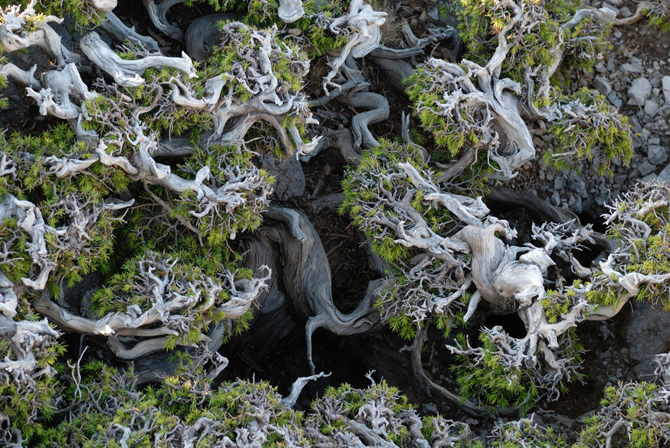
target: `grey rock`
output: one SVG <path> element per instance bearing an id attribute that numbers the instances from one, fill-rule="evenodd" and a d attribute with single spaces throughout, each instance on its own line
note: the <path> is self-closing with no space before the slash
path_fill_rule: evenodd
<path id="1" fill-rule="evenodd" d="M 607 69 L 610 73 L 614 71 L 615 69 L 615 59 L 614 57 L 610 57 L 608 60 L 607 65 Z"/>
<path id="2" fill-rule="evenodd" d="M 641 175 L 641 176 L 645 176 L 655 171 L 656 170 L 656 166 L 645 159 L 645 160 L 638 164 L 637 168 Z"/>
<path id="3" fill-rule="evenodd" d="M 649 304 L 642 302 L 633 302 L 633 311 L 630 315 L 629 321 L 626 326 L 625 337 L 628 343 L 629 353 L 631 358 L 639 362 L 643 360 L 646 356 L 655 355 L 667 351 L 667 344 L 670 343 L 670 314 L 661 310 L 653 308 Z"/>
<path id="4" fill-rule="evenodd" d="M 644 73 L 644 68 L 641 60 L 635 57 L 631 57 L 627 63 L 622 64 L 620 68 L 623 72 L 628 73 Z"/>
<path id="5" fill-rule="evenodd" d="M 654 355 L 649 355 L 644 357 L 640 363 L 635 369 L 635 373 L 638 381 L 654 381 L 656 377 L 655 372 L 657 367 L 656 356 Z"/>
<path id="6" fill-rule="evenodd" d="M 662 79 L 662 85 L 664 96 L 666 103 L 670 103 L 670 76 L 664 76 Z"/>
<path id="7" fill-rule="evenodd" d="M 649 146 L 647 153 L 647 157 L 650 163 L 656 165 L 660 165 L 666 162 L 668 159 L 667 149 L 663 147 L 654 145 L 655 146 Z"/>
<path id="8" fill-rule="evenodd" d="M 644 106 L 645 101 L 648 99 L 651 94 L 652 87 L 649 81 L 645 77 L 641 77 L 634 80 L 631 86 L 628 90 L 628 94 L 630 98 L 629 104 L 633 105 Z"/>
<path id="9" fill-rule="evenodd" d="M 657 180 L 663 182 L 670 184 L 670 164 L 664 168 L 657 176 Z"/>
<path id="10" fill-rule="evenodd" d="M 628 178 L 628 174 L 626 173 L 621 173 L 623 174 L 618 174 L 614 176 L 615 181 L 615 185 L 623 185 L 627 179 Z M 610 193 L 609 189 L 608 192 L 609 193 Z"/>
<path id="11" fill-rule="evenodd" d="M 602 94 L 605 96 L 609 95 L 612 91 L 612 87 L 608 80 L 605 77 L 601 76 L 596 76 L 593 82 L 593 86 Z"/>
<path id="12" fill-rule="evenodd" d="M 555 206 L 559 206 L 560 204 L 560 197 L 558 191 L 554 191 L 554 192 L 551 198 L 551 203 Z"/>
<path id="13" fill-rule="evenodd" d="M 606 73 L 607 71 L 605 64 L 601 61 L 595 65 L 595 70 L 599 73 Z"/>
<path id="14" fill-rule="evenodd" d="M 629 8 L 625 6 L 621 8 L 620 9 L 620 16 L 623 18 L 629 17 L 633 15 L 632 11 Z"/>
<path id="15" fill-rule="evenodd" d="M 652 97 L 656 98 L 662 103 L 663 101 L 663 97 L 662 99 L 661 94 L 662 90 L 659 88 L 654 88 L 656 87 L 652 88 Z"/>
<path id="16" fill-rule="evenodd" d="M 579 196 L 575 196 L 575 203 L 572 207 L 572 211 L 577 214 L 581 214 L 583 211 L 583 202 L 581 197 Z"/>
<path id="17" fill-rule="evenodd" d="M 616 92 L 612 91 L 607 97 L 611 104 L 617 108 L 621 107 L 623 103 L 622 101 Z"/>
<path id="18" fill-rule="evenodd" d="M 643 130 L 639 120 L 635 115 L 632 115 L 628 117 L 631 125 L 631 129 L 637 134 L 641 134 Z"/>
<path id="19" fill-rule="evenodd" d="M 554 190 L 556 190 L 557 191 L 562 189 L 565 185 L 562 178 L 560 177 L 556 177 L 554 181 Z"/>
<path id="20" fill-rule="evenodd" d="M 651 78 L 650 82 L 653 88 L 660 88 L 662 84 L 662 78 L 657 74 Z"/>
<path id="21" fill-rule="evenodd" d="M 654 173 L 649 174 L 649 175 L 639 178 L 640 181 L 647 183 L 653 182 L 658 180 L 658 175 Z"/>
<path id="22" fill-rule="evenodd" d="M 644 104 L 644 113 L 650 117 L 654 117 L 658 111 L 660 107 L 658 103 L 652 100 L 646 100 Z"/>

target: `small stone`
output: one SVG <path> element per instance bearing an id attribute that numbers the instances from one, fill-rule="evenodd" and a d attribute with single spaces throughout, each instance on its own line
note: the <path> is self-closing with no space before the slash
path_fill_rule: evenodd
<path id="1" fill-rule="evenodd" d="M 644 104 L 644 110 L 645 114 L 652 118 L 655 116 L 659 109 L 659 104 L 652 100 L 646 100 Z"/>
<path id="2" fill-rule="evenodd" d="M 608 80 L 602 76 L 596 76 L 593 82 L 593 86 L 603 95 L 605 96 L 609 95 L 612 91 L 612 87 Z"/>
<path id="3" fill-rule="evenodd" d="M 560 199 L 560 195 L 559 197 L 558 191 L 554 191 L 554 192 L 551 198 L 551 203 L 555 206 L 559 206 L 561 202 Z"/>
<path id="4" fill-rule="evenodd" d="M 427 414 L 437 414 L 438 412 L 436 405 L 433 403 L 424 403 L 423 406 L 423 412 Z"/>
<path id="5" fill-rule="evenodd" d="M 605 65 L 602 61 L 600 61 L 594 66 L 595 70 L 599 73 L 606 73 L 607 71 L 607 69 Z"/>
<path id="6" fill-rule="evenodd" d="M 289 34 L 293 36 L 300 36 L 302 32 L 300 29 L 296 28 L 292 28 L 287 31 L 288 33 Z"/>
<path id="7" fill-rule="evenodd" d="M 627 173 L 621 173 L 623 174 L 618 174 L 614 176 L 615 184 L 616 185 L 623 185 L 627 179 L 628 177 Z"/>
<path id="8" fill-rule="evenodd" d="M 561 177 L 556 177 L 554 181 L 554 190 L 558 191 L 559 190 L 563 189 L 563 188 L 565 185 Z"/>
<path id="9" fill-rule="evenodd" d="M 648 183 L 653 182 L 659 179 L 659 176 L 654 173 L 652 173 L 648 175 L 641 178 L 639 178 L 639 180 L 645 183 Z"/>
<path id="10" fill-rule="evenodd" d="M 611 91 L 609 95 L 607 95 L 607 98 L 612 105 L 617 108 L 619 108 L 622 106 L 623 102 L 615 91 Z"/>
<path id="11" fill-rule="evenodd" d="M 628 73 L 644 73 L 644 68 L 642 62 L 639 58 L 635 57 L 631 57 L 628 62 L 621 65 L 621 70 Z M 619 47 L 622 48 L 624 47 Z"/>
<path id="12" fill-rule="evenodd" d="M 581 214 L 583 211 L 583 202 L 581 197 L 580 196 L 576 196 L 575 199 L 576 199 L 575 203 L 572 207 L 572 210 L 577 214 Z"/>
<path id="13" fill-rule="evenodd" d="M 649 137 L 649 135 L 647 135 L 647 143 L 650 145 L 659 145 L 660 143 L 660 138 L 656 137 Z M 645 130 L 648 134 L 649 132 L 646 128 Z"/>
<path id="14" fill-rule="evenodd" d="M 615 68 L 615 59 L 614 57 L 610 57 L 608 60 L 607 65 L 607 69 L 610 73 L 614 72 Z M 670 61 L 670 58 L 669 59 Z"/>
<path id="15" fill-rule="evenodd" d="M 620 8 L 620 15 L 623 19 L 624 18 L 632 16 L 632 12 L 628 7 L 624 6 L 625 7 Z"/>
<path id="16" fill-rule="evenodd" d="M 629 104 L 632 105 L 644 106 L 645 101 L 648 99 L 651 94 L 652 87 L 649 81 L 645 77 L 641 77 L 634 80 L 631 86 L 628 90 L 628 94 L 630 98 Z"/>
<path id="17" fill-rule="evenodd" d="M 666 103 L 670 103 L 670 76 L 664 76 L 662 80 L 662 86 L 665 99 Z"/>
<path id="18" fill-rule="evenodd" d="M 664 168 L 658 175 L 657 180 L 670 184 L 670 164 Z"/>
<path id="19" fill-rule="evenodd" d="M 603 3 L 603 8 L 605 8 L 610 10 L 614 13 L 614 17 L 615 16 L 619 14 L 619 9 L 613 6 L 606 3 L 604 5 Z M 615 34 L 616 36 L 616 33 Z"/>
<path id="20" fill-rule="evenodd" d="M 645 159 L 644 161 L 639 164 L 638 164 L 637 168 L 641 175 L 641 176 L 645 176 L 655 171 L 656 170 L 656 166 L 652 164 L 647 160 Z"/>
<path id="21" fill-rule="evenodd" d="M 621 31 L 617 30 L 615 30 L 613 34 L 614 34 L 615 38 L 621 38 L 622 36 L 622 35 Z"/>
<path id="22" fill-rule="evenodd" d="M 642 133 L 643 129 L 638 118 L 634 116 L 630 116 L 629 119 L 631 125 L 631 129 L 636 133 Z"/>
<path id="23" fill-rule="evenodd" d="M 660 165 L 664 163 L 668 160 L 668 156 L 666 148 L 659 146 L 649 146 L 647 153 L 647 157 L 650 163 L 656 165 Z"/>

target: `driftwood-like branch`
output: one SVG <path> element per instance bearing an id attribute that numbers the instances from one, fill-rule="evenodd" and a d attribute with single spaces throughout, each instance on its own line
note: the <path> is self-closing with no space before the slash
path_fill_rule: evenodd
<path id="1" fill-rule="evenodd" d="M 13 357 L 7 356 L 0 362 L 0 378 L 7 382 L 11 381 L 23 389 L 30 389 L 35 387 L 37 379 L 42 376 L 55 374 L 55 369 L 48 364 L 44 367 L 40 367 L 39 353 L 47 349 L 59 335 L 57 331 L 51 328 L 46 318 L 40 321 L 32 321 L 24 320 L 16 322 L 11 320 L 5 316 L 0 315 L 0 336 L 11 343 Z"/>
<path id="2" fill-rule="evenodd" d="M 160 3 L 156 4 L 154 0 L 143 0 L 143 3 L 149 15 L 149 17 L 152 23 L 160 32 L 177 41 L 182 42 L 184 37 L 183 31 L 180 28 L 169 23 L 167 19 L 167 12 L 174 5 L 183 3 L 185 0 L 162 0 Z"/>
<path id="3" fill-rule="evenodd" d="M 312 333 L 319 328 L 324 328 L 341 336 L 367 333 L 376 329 L 379 323 L 379 314 L 373 306 L 376 298 L 376 292 L 381 286 L 382 280 L 371 281 L 362 300 L 355 310 L 348 314 L 342 314 L 333 303 L 331 275 L 327 258 L 319 236 L 305 214 L 299 211 L 271 206 L 265 216 L 288 225 L 287 231 L 280 227 L 267 228 L 262 226 L 257 232 L 261 237 L 269 239 L 280 245 L 280 251 L 283 262 L 280 268 L 285 294 L 299 318 L 307 322 L 306 331 L 309 363 L 311 368 L 315 369 L 312 359 Z"/>
<path id="4" fill-rule="evenodd" d="M 25 285 L 37 290 L 44 290 L 50 273 L 54 267 L 54 262 L 49 258 L 46 241 L 46 234 L 54 230 L 47 226 L 42 216 L 41 210 L 37 206 L 30 202 L 25 200 L 21 200 L 10 194 L 5 196 L 0 204 L 0 221 L 10 218 L 16 219 L 19 228 L 30 235 L 31 240 L 27 251 L 31 258 L 33 263 L 39 266 L 40 272 L 34 280 L 29 278 L 23 278 L 22 281 Z"/>
<path id="5" fill-rule="evenodd" d="M 340 29 L 347 27 L 353 35 L 342 50 L 340 54 L 335 60 L 330 63 L 331 69 L 329 73 L 324 77 L 323 84 L 324 91 L 328 96 L 330 87 L 340 88 L 340 86 L 332 82 L 349 55 L 358 58 L 364 57 L 380 45 L 381 37 L 380 27 L 384 24 L 386 13 L 374 11 L 370 5 L 365 4 L 363 0 L 352 0 L 350 4 L 348 13 L 344 16 L 335 19 L 330 23 L 329 28 L 334 34 L 340 34 Z"/>
<path id="6" fill-rule="evenodd" d="M 96 32 L 90 32 L 81 39 L 80 44 L 80 48 L 87 58 L 108 74 L 112 76 L 117 84 L 127 87 L 137 87 L 145 82 L 141 76 L 147 68 L 154 67 L 172 67 L 186 73 L 188 77 L 193 78 L 197 77 L 196 72 L 191 60 L 186 53 L 182 53 L 182 58 L 159 56 L 148 56 L 141 59 L 133 60 L 126 60 L 119 57 L 100 37 Z"/>
<path id="7" fill-rule="evenodd" d="M 305 12 L 302 6 L 302 0 L 279 0 L 278 16 L 283 22 L 288 23 L 292 23 L 298 20 L 304 16 Z"/>
<path id="8" fill-rule="evenodd" d="M 138 44 L 148 51 L 155 52 L 161 52 L 157 41 L 151 37 L 141 35 L 135 31 L 135 27 L 129 27 L 122 22 L 115 14 L 110 11 L 105 15 L 105 19 L 99 26 L 117 40 L 123 42 L 127 40 L 133 43 Z"/>
<path id="9" fill-rule="evenodd" d="M 11 318 L 16 315 L 18 303 L 18 298 L 14 290 L 14 284 L 6 277 L 4 273 L 0 271 L 0 311 L 5 317 Z"/>
<path id="10" fill-rule="evenodd" d="M 306 377 L 300 377 L 293 383 L 290 394 L 286 397 L 281 400 L 282 404 L 290 408 L 294 407 L 300 394 L 304 388 L 310 381 L 314 381 L 320 378 L 327 377 L 331 375 L 323 372 L 320 373 Z"/>
<path id="11" fill-rule="evenodd" d="M 355 108 L 363 108 L 370 109 L 369 111 L 356 114 L 353 118 L 351 127 L 355 138 L 354 147 L 366 146 L 366 148 L 370 148 L 378 146 L 379 144 L 370 131 L 368 127 L 372 124 L 378 123 L 388 119 L 390 111 L 389 105 L 387 100 L 384 96 L 370 92 L 358 92 L 348 97 L 349 103 Z"/>
<path id="12" fill-rule="evenodd" d="M 233 46 L 239 54 L 244 56 L 254 69 L 245 69 L 242 63 L 234 62 L 232 71 L 206 80 L 203 97 L 196 97 L 190 88 L 174 77 L 171 81 L 172 100 L 178 105 L 191 109 L 208 111 L 214 120 L 214 132 L 209 141 L 225 145 L 239 145 L 252 125 L 259 120 L 265 121 L 275 129 L 287 154 L 299 157 L 312 152 L 320 140 L 318 136 L 308 142 L 304 141 L 295 122 L 291 121 L 287 124 L 282 123 L 284 117 L 292 116 L 305 124 L 319 124 L 311 115 L 305 95 L 292 89 L 273 68 L 279 58 L 289 58 L 292 72 L 301 78 L 307 74 L 309 67 L 308 62 L 276 40 L 277 29 L 256 30 L 239 22 L 233 22 L 225 25 L 222 30 L 225 45 Z M 245 102 L 232 97 L 233 91 L 230 85 L 233 81 L 246 90 L 250 96 Z M 223 89 L 227 87 L 230 91 L 226 94 Z"/>
<path id="13" fill-rule="evenodd" d="M 219 14 L 212 14 L 200 17 L 193 21 L 187 30 L 185 37 L 185 52 L 194 60 L 200 62 L 204 61 L 212 54 L 213 48 L 221 42 L 221 32 L 218 25 L 220 21 L 241 21 L 242 17 L 236 14 L 221 13 Z"/>
<path id="14" fill-rule="evenodd" d="M 117 356 L 123 359 L 137 359 L 164 348 L 172 337 L 188 333 L 193 316 L 189 317 L 188 312 L 204 313 L 211 309 L 211 316 L 224 315 L 227 320 L 235 320 L 247 313 L 256 299 L 266 287 L 266 282 L 270 277 L 267 267 L 264 267 L 267 275 L 263 278 L 243 279 L 236 280 L 232 272 L 228 271 L 223 272 L 220 278 L 198 278 L 190 279 L 182 274 L 173 272 L 177 261 L 150 252 L 137 262 L 138 274 L 129 287 L 135 288 L 137 294 L 148 294 L 151 306 L 144 310 L 137 305 L 129 305 L 125 312 L 110 313 L 101 319 L 93 319 L 75 315 L 51 300 L 45 295 L 33 304 L 35 309 L 69 331 L 81 334 L 108 336 L 108 344 Z M 127 348 L 117 337 L 131 338 L 150 338 L 138 340 L 132 348 Z M 223 303 L 216 304 L 224 287 L 229 291 L 229 299 Z M 200 341 L 210 341 L 208 337 L 201 333 Z M 207 325 L 212 318 L 205 317 L 203 323 Z"/>
<path id="15" fill-rule="evenodd" d="M 499 165 L 499 176 L 506 179 L 514 177 L 517 169 L 535 156 L 535 149 L 528 127 L 520 115 L 516 97 L 507 91 L 521 94 L 521 86 L 509 79 L 498 79 L 497 75 L 504 56 L 494 55 L 485 68 L 465 59 L 460 63 L 468 70 L 466 71 L 458 65 L 431 58 L 424 66 L 431 78 L 429 84 L 436 83 L 440 89 L 445 89 L 443 101 L 438 104 L 439 110 L 430 109 L 430 112 L 450 118 L 453 122 L 450 126 L 461 126 L 478 136 L 478 146 L 488 150 L 488 157 Z M 499 37 L 499 47 L 507 51 L 506 41 Z M 504 139 L 497 134 L 496 128 L 503 132 Z M 418 106 L 419 111 L 428 109 Z M 475 86 L 474 79 L 478 80 Z"/>
<path id="16" fill-rule="evenodd" d="M 0 9 L 0 43 L 3 52 L 11 52 L 33 46 L 37 46 L 56 59 L 61 66 L 69 62 L 79 62 L 82 58 L 77 54 L 72 52 L 62 45 L 60 36 L 47 24 L 51 22 L 60 23 L 64 20 L 53 16 L 38 17 L 34 9 L 37 0 L 32 0 L 23 10 L 21 6 L 8 6 L 5 10 Z M 33 28 L 30 32 L 27 28 Z"/>
<path id="17" fill-rule="evenodd" d="M 37 66 L 35 65 L 29 70 L 23 70 L 12 63 L 8 63 L 0 66 L 0 76 L 5 76 L 22 85 L 30 87 L 34 89 L 39 89 L 41 85 L 34 76 Z"/>
<path id="18" fill-rule="evenodd" d="M 97 96 L 97 93 L 88 91 L 88 88 L 82 80 L 78 71 L 74 63 L 69 63 L 60 71 L 51 70 L 42 74 L 42 87 L 39 91 L 35 91 L 31 86 L 26 88 L 28 96 L 32 98 L 38 103 L 41 115 L 45 115 L 49 114 L 62 119 L 74 119 L 78 118 L 81 112 L 80 105 L 87 100 L 91 100 Z M 75 100 L 79 105 L 75 104 L 72 100 Z"/>

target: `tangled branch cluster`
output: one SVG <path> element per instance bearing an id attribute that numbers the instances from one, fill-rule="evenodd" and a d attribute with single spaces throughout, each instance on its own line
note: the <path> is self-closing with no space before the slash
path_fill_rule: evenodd
<path id="1" fill-rule="evenodd" d="M 361 390 L 347 385 L 329 389 L 304 413 L 292 410 L 304 385 L 325 375 L 299 378 L 286 399 L 267 383 L 241 380 L 213 385 L 229 361 L 215 351 L 233 335 L 245 331 L 255 317 L 282 309 L 305 327 L 308 363 L 315 374 L 312 346 L 315 329 L 324 328 L 340 336 L 375 332 L 380 320 L 409 341 L 414 372 L 423 387 L 477 415 L 490 408 L 509 415 L 509 406 L 527 412 L 541 399 L 557 400 L 581 375 L 582 351 L 573 329 L 583 321 L 613 318 L 632 297 L 670 309 L 669 188 L 662 184 L 639 184 L 611 205 L 604 236 L 550 208 L 556 223 L 536 214 L 526 230 L 484 203 L 487 181 L 507 182 L 544 151 L 545 161 L 561 169 L 576 159 L 594 160 L 605 175 L 615 159 L 629 162 L 632 152 L 629 123 L 592 91 L 565 92 L 549 82 L 572 57 L 583 62 L 601 49 L 613 18 L 606 10 L 578 9 L 568 3 L 533 0 L 460 0 L 461 36 L 469 50 L 461 61 L 427 57 L 424 49 L 458 37 L 454 28 L 433 29 L 419 40 L 407 23 L 400 28 L 405 48 L 387 48 L 382 27 L 391 17 L 362 0 L 331 4 L 292 0 L 208 1 L 228 21 L 212 28 L 219 16 L 190 25 L 211 27 L 212 48 L 168 21 L 168 11 L 182 0 L 143 1 L 154 28 L 193 54 L 174 52 L 166 40 L 141 35 L 114 14 L 115 0 L 32 2 L 0 8 L 0 46 L 11 60 L 0 61 L 0 87 L 7 78 L 22 89 L 44 118 L 31 134 L 5 131 L 0 136 L 0 417 L 4 445 L 169 446 L 481 446 L 468 425 L 438 416 L 422 417 L 396 389 L 381 381 Z M 345 315 L 335 304 L 329 255 L 309 214 L 291 207 L 305 205 L 305 175 L 301 164 L 332 147 L 352 166 L 329 197 L 366 237 L 372 266 L 382 278 L 371 277 L 356 309 Z M 603 407 L 587 420 L 578 446 L 606 446 L 626 438 L 636 444 L 668 442 L 668 355 L 659 357 L 659 385 L 636 383 L 607 389 Z M 421 124 L 434 141 L 427 142 L 402 119 L 401 142 L 382 138 L 372 125 L 390 118 L 390 101 L 369 83 L 370 67 L 355 60 L 368 56 L 378 70 L 407 80 L 407 92 Z M 530 418 L 498 424 L 489 437 L 495 446 L 565 445 L 565 439 Z M 436 361 L 446 376 L 450 370 L 465 402 L 428 377 L 420 357 L 431 325 L 445 335 L 453 364 Z M 131 368 L 116 369 L 98 360 L 107 356 L 120 364 L 149 359 L 173 349 L 168 368 L 156 367 L 159 384 L 140 389 Z M 513 336 L 501 326 L 484 326 L 484 315 L 518 314 L 526 334 Z M 66 355 L 62 331 L 101 343 L 92 355 L 77 345 Z M 70 15 L 78 32 L 67 49 L 52 24 L 63 22 L 62 15 Z M 644 11 L 653 21 L 668 15 L 662 5 L 646 1 Z M 309 54 L 322 56 L 325 75 L 314 82 Z M 45 60 L 38 66 L 20 67 L 19 49 Z M 338 118 L 339 129 L 323 129 L 310 108 L 326 119 Z M 543 129 L 551 136 L 545 148 L 537 147 L 531 136 Z M 322 86 L 326 96 L 309 100 L 309 82 Z M 328 187 L 318 181 L 312 191 L 315 201 Z M 595 260 L 583 261 L 586 248 L 601 252 Z M 326 108 L 335 97 L 347 108 Z M 226 14 L 246 10 L 246 18 Z"/>

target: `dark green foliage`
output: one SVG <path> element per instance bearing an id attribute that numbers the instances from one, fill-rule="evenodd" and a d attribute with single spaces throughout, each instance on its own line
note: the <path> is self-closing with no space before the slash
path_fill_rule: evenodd
<path id="1" fill-rule="evenodd" d="M 65 351 L 65 346 L 54 339 L 40 346 L 40 352 L 35 355 L 39 357 L 39 365 L 43 373 L 31 381 L 15 380 L 4 371 L 0 373 L 0 414 L 8 418 L 13 428 L 22 431 L 24 437 L 29 438 L 35 433 L 40 431 L 44 424 L 52 421 L 55 409 L 54 401 L 62 392 L 62 386 L 54 376 L 48 373 L 57 358 L 63 355 Z M 12 362 L 13 358 L 10 340 L 0 338 L 0 357 L 5 362 Z M 30 309 L 24 304 L 23 310 Z M 33 313 L 32 318 L 38 318 Z M 31 317 L 24 314 L 25 318 Z"/>
<path id="2" fill-rule="evenodd" d="M 594 56 L 607 47 L 608 28 L 600 28 L 591 19 L 587 19 L 573 29 L 564 29 L 560 26 L 568 21 L 577 9 L 578 3 L 572 0 L 530 0 L 523 2 L 512 2 L 517 5 L 523 4 L 523 19 L 509 30 L 506 36 L 510 49 L 502 69 L 503 75 L 523 84 L 526 70 L 551 66 L 558 56 L 564 56 L 560 49 L 566 50 L 566 56 L 574 55 L 579 63 L 593 63 Z M 465 58 L 484 66 L 493 54 L 498 44 L 497 36 L 510 22 L 515 13 L 513 8 L 495 0 L 459 0 L 461 7 L 459 12 L 460 20 L 460 35 L 468 50 Z M 578 38 L 595 34 L 596 39 L 583 40 Z"/>
<path id="3" fill-rule="evenodd" d="M 440 104 L 445 102 L 448 86 L 435 78 L 435 69 L 429 66 L 419 66 L 406 81 L 409 86 L 406 91 L 411 101 L 413 102 L 422 127 L 432 134 L 438 148 L 444 148 L 451 157 L 456 157 L 466 145 L 474 145 L 483 137 L 477 132 L 485 130 L 472 126 L 462 125 L 462 121 L 468 121 L 470 117 L 461 116 L 455 113 L 445 114 L 436 113 Z"/>
<path id="4" fill-rule="evenodd" d="M 457 270 L 449 268 L 443 261 L 408 246 L 395 226 L 400 222 L 403 230 L 410 231 L 416 226 L 428 226 L 427 232 L 437 239 L 453 234 L 458 228 L 456 221 L 447 208 L 425 199 L 431 189 L 415 185 L 408 174 L 400 165 L 407 164 L 417 171 L 428 184 L 435 184 L 435 174 L 428 167 L 423 150 L 420 146 L 380 140 L 380 146 L 364 152 L 359 164 L 348 172 L 343 182 L 344 200 L 340 211 L 350 215 L 354 223 L 369 239 L 373 251 L 391 264 L 390 271 L 391 277 L 379 291 L 376 304 L 391 329 L 407 340 L 414 339 L 418 327 L 431 319 L 445 336 L 461 321 L 469 296 L 463 291 L 458 291 L 461 279 Z M 445 299 L 452 294 L 456 294 L 452 300 Z"/>
<path id="5" fill-rule="evenodd" d="M 511 367 L 502 362 L 497 353 L 499 348 L 492 339 L 490 333 L 483 332 L 479 335 L 482 357 L 476 361 L 469 356 L 457 355 L 457 364 L 451 367 L 457 378 L 461 396 L 465 399 L 473 397 L 479 399 L 483 405 L 500 408 L 513 407 L 525 413 L 533 406 L 540 395 L 531 371 L 522 366 Z M 458 334 L 457 339 L 458 347 L 467 347 L 467 341 L 464 335 Z"/>
<path id="6" fill-rule="evenodd" d="M 197 447 L 221 446 L 227 440 L 243 445 L 254 440 L 261 446 L 318 446 L 325 441 L 358 440 L 360 433 L 356 428 L 366 427 L 369 431 L 386 436 L 386 440 L 400 447 L 412 447 L 417 434 L 410 436 L 410 429 L 418 423 L 421 435 L 429 442 L 445 441 L 445 436 L 451 437 L 457 447 L 470 447 L 468 425 L 445 420 L 440 417 L 418 417 L 404 395 L 383 381 L 364 389 L 357 389 L 345 384 L 337 388 L 329 388 L 322 397 L 313 402 L 310 410 L 303 413 L 284 406 L 275 388 L 265 382 L 228 381 L 215 388 L 201 365 L 194 365 L 192 360 L 182 357 L 183 366 L 175 375 L 165 378 L 162 384 L 140 390 L 135 387 L 132 371 L 123 372 L 97 361 L 75 367 L 63 377 L 66 387 L 60 407 L 69 407 L 70 412 L 64 413 L 49 427 L 28 423 L 23 426 L 24 434 L 28 432 L 31 445 L 42 447 L 71 446 L 99 447 L 118 446 L 126 433 L 128 446 L 154 447 L 181 446 L 189 439 Z M 385 421 L 372 421 L 378 409 Z"/>
<path id="7" fill-rule="evenodd" d="M 651 24 L 659 27 L 662 32 L 666 33 L 670 33 L 670 6 L 666 0 L 652 0 L 646 3 L 647 7 L 643 11 Z"/>
<path id="8" fill-rule="evenodd" d="M 212 246 L 216 246 L 244 231 L 253 231 L 261 224 L 262 213 L 267 205 L 267 198 L 271 190 L 273 179 L 265 170 L 256 168 L 253 162 L 254 153 L 248 149 L 234 146 L 224 147 L 217 145 L 211 145 L 206 150 L 199 146 L 194 148 L 194 152 L 176 172 L 187 179 L 193 179 L 200 168 L 204 166 L 210 167 L 210 184 L 213 189 L 235 182 L 247 182 L 247 189 L 237 201 L 231 200 L 231 204 L 226 207 L 226 213 L 207 213 L 196 219 L 192 213 L 201 212 L 203 207 L 194 194 L 183 193 L 180 201 L 173 204 L 171 218 L 181 217 L 181 219 L 193 221 L 194 225 Z"/>
<path id="9" fill-rule="evenodd" d="M 493 431 L 492 440 L 492 447 L 497 448 L 523 448 L 527 447 L 548 448 L 567 448 L 568 445 L 565 439 L 561 436 L 551 427 L 546 428 L 535 423 L 532 418 L 524 418 L 517 421 L 513 421 L 498 425 Z"/>
<path id="10" fill-rule="evenodd" d="M 0 91 L 7 88 L 8 85 L 6 76 L 4 76 L 0 75 Z M 9 103 L 8 104 L 8 100 L 6 97 L 0 96 L 0 110 L 5 109 L 8 107 Z M 0 57 L 0 64 L 4 64 L 7 63 L 6 58 Z M 1 45 L 0 47 L 0 52 L 1 50 Z"/>
<path id="11" fill-rule="evenodd" d="M 68 17 L 72 19 L 77 28 L 85 28 L 97 26 L 105 19 L 105 14 L 95 9 L 91 0 L 40 0 L 36 2 L 35 9 L 35 13 L 46 15 L 53 15 L 59 17 Z M 0 8 L 20 4 L 24 6 L 28 5 L 31 0 L 0 0 Z"/>
<path id="12" fill-rule="evenodd" d="M 51 232 L 45 235 L 50 260 L 55 264 L 51 279 L 52 288 L 57 289 L 61 279 L 65 278 L 69 285 L 77 284 L 85 274 L 104 267 L 109 260 L 113 245 L 113 231 L 119 223 L 118 212 L 106 208 L 104 201 L 112 195 L 126 189 L 130 181 L 123 172 L 96 162 L 86 169 L 75 174 L 59 177 L 56 168 L 59 163 L 68 159 L 89 159 L 91 155 L 83 142 L 77 142 L 71 129 L 67 125 L 61 124 L 36 136 L 16 133 L 10 135 L 0 134 L 0 157 L 7 157 L 13 162 L 17 173 L 15 177 L 3 176 L 0 180 L 0 194 L 10 194 L 19 199 L 31 201 L 39 206 L 47 225 L 55 229 L 68 229 L 67 233 Z M 0 232 L 15 252 L 16 262 L 1 265 L 5 274 L 15 282 L 24 277 L 29 277 L 31 267 L 30 258 L 27 252 L 28 235 L 17 228 L 15 220 L 5 219 L 0 225 Z M 97 218 L 85 223 L 80 221 L 82 213 Z M 78 232 L 86 232 L 85 236 Z"/>
<path id="13" fill-rule="evenodd" d="M 344 46 L 348 40 L 348 35 L 334 34 L 327 26 L 331 19 L 343 15 L 348 7 L 348 1 L 322 1 L 318 6 L 315 0 L 303 1 L 304 16 L 288 26 L 298 30 L 302 33 L 301 42 L 304 49 L 312 56 L 323 56 L 328 49 L 336 50 Z M 287 25 L 278 17 L 279 2 L 275 0 L 188 0 L 184 3 L 189 7 L 197 3 L 208 3 L 217 11 L 233 12 L 243 14 L 245 23 L 256 27 L 266 28 L 274 25 L 281 29 Z"/>
<path id="14" fill-rule="evenodd" d="M 581 433 L 575 448 L 584 448 L 598 446 L 649 448 L 653 448 L 661 446 L 669 441 L 667 429 L 670 425 L 670 416 L 662 411 L 664 401 L 658 394 L 658 386 L 652 383 L 645 382 L 625 384 L 621 382 L 614 386 L 608 386 L 605 391 L 605 396 L 601 401 L 601 409 L 595 414 L 583 420 L 586 425 Z M 611 441 L 606 441 L 606 435 L 611 432 Z M 616 426 L 617 430 L 611 431 Z"/>
<path id="15" fill-rule="evenodd" d="M 371 241 L 372 249 L 386 260 L 393 263 L 405 258 L 408 253 L 408 248 L 395 241 L 395 237 L 379 219 L 385 219 L 397 223 L 399 210 L 398 204 L 403 200 L 408 200 L 413 208 L 423 216 L 434 232 L 442 234 L 449 233 L 454 222 L 447 209 L 432 206 L 429 202 L 423 200 L 424 193 L 414 186 L 403 171 L 398 167 L 398 163 L 408 163 L 432 180 L 434 174 L 428 167 L 422 148 L 415 145 L 408 145 L 381 139 L 379 146 L 363 153 L 363 157 L 355 170 L 350 170 L 343 182 L 343 189 L 345 198 L 340 211 L 349 213 L 355 225 L 362 230 Z M 410 227 L 412 221 L 407 221 L 406 227 Z M 390 201 L 384 198 L 390 193 Z"/>
<path id="16" fill-rule="evenodd" d="M 564 108 L 574 109 L 576 113 L 564 115 L 561 119 L 551 122 L 549 128 L 552 139 L 549 144 L 550 148 L 543 155 L 546 163 L 559 169 L 567 169 L 576 168 L 576 161 L 597 159 L 598 175 L 612 175 L 611 165 L 617 159 L 627 166 L 633 158 L 632 133 L 627 116 L 622 116 L 602 95 L 595 91 L 584 88 L 567 97 L 560 96 L 554 100 Z"/>

